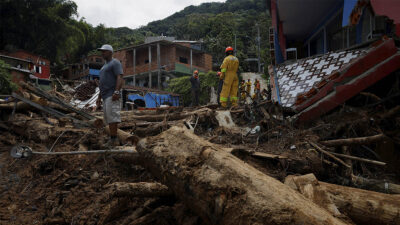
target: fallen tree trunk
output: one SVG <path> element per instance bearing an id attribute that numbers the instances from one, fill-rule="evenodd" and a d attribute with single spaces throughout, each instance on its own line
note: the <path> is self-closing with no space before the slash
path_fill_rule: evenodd
<path id="1" fill-rule="evenodd" d="M 129 121 L 141 121 L 156 122 L 160 122 L 165 120 L 169 121 L 176 120 L 181 120 L 194 115 L 199 116 L 199 117 L 204 119 L 209 117 L 213 114 L 213 110 L 206 108 L 202 108 L 204 109 L 201 109 L 189 112 L 178 112 L 168 113 L 166 112 L 161 114 L 149 115 L 130 115 L 132 114 L 125 115 L 121 117 L 122 122 Z"/>
<path id="2" fill-rule="evenodd" d="M 325 141 L 321 141 L 320 143 L 326 146 L 333 146 L 352 145 L 356 145 L 367 144 L 371 143 L 378 142 L 386 138 L 387 137 L 383 134 L 380 134 L 376 135 L 367 137 L 363 137 L 344 139 L 331 140 Z"/>
<path id="3" fill-rule="evenodd" d="M 391 194 L 400 194 L 400 185 L 387 182 L 382 180 L 368 179 L 358 176 L 354 176 L 354 174 L 351 178 L 354 185 L 366 189 L 379 192 Z"/>
<path id="4" fill-rule="evenodd" d="M 117 182 L 109 185 L 108 184 L 108 188 L 110 188 L 109 192 L 111 196 L 120 197 L 159 197 L 168 196 L 172 195 L 172 193 L 168 188 L 168 187 L 159 183 L 151 183 L 145 182 L 131 183 Z"/>
<path id="5" fill-rule="evenodd" d="M 325 208 L 333 214 L 337 216 L 344 214 L 358 224 L 372 224 L 376 225 L 381 224 L 400 224 L 400 195 L 391 195 L 354 188 L 327 183 L 318 181 L 312 173 L 304 176 L 288 176 L 285 180 L 285 184 L 298 191 L 318 205 Z"/>
<path id="6" fill-rule="evenodd" d="M 71 139 L 70 135 L 77 137 L 82 136 L 91 132 L 90 129 L 84 128 L 76 129 L 78 128 L 69 128 L 53 126 L 43 122 L 41 118 L 32 118 L 23 114 L 15 114 L 12 121 L 8 123 L 8 129 L 14 131 L 14 132 L 31 140 L 33 140 L 39 143 L 42 142 L 47 142 L 53 139 L 57 138 L 64 132 L 68 132 L 68 134 L 62 136 L 62 140 Z"/>
<path id="7" fill-rule="evenodd" d="M 129 143 L 133 145 L 137 145 L 136 144 L 139 140 L 140 139 L 136 136 L 124 131 L 120 129 L 118 129 L 117 132 L 117 136 L 120 141 L 124 144 Z M 109 126 L 105 126 L 104 132 L 105 131 L 108 135 L 110 135 L 110 131 Z"/>
<path id="8" fill-rule="evenodd" d="M 117 129 L 117 136 L 119 140 L 125 144 L 129 142 L 134 145 L 138 142 L 139 138 L 136 136 L 124 131 L 120 129 Z M 104 131 L 109 135 L 110 135 L 110 130 L 108 125 L 104 123 L 103 119 L 101 117 L 97 116 L 96 115 L 95 119 L 91 120 L 88 121 L 88 125 L 89 124 L 93 127 L 99 129 L 103 127 L 104 127 Z"/>
<path id="9" fill-rule="evenodd" d="M 153 175 L 157 177 L 173 191 L 175 195 L 179 198 L 208 224 L 291 224 L 349 224 L 338 219 L 280 182 L 260 172 L 216 145 L 209 142 L 195 135 L 185 128 L 173 127 L 158 136 L 143 139 L 138 143 L 137 150 L 139 154 L 143 159 L 143 164 Z"/>

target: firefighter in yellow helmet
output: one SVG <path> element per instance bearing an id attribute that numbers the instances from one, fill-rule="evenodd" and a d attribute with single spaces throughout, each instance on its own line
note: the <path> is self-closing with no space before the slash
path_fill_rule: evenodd
<path id="1" fill-rule="evenodd" d="M 248 79 L 248 81 L 246 83 L 246 91 L 248 96 L 251 96 L 251 88 L 252 84 L 250 79 Z"/>
<path id="2" fill-rule="evenodd" d="M 220 103 L 222 107 L 227 107 L 228 99 L 229 97 L 231 102 L 232 106 L 237 106 L 238 98 L 237 94 L 239 85 L 238 80 L 237 72 L 239 65 L 239 61 L 233 54 L 234 49 L 230 46 L 225 49 L 226 56 L 220 68 L 221 68 L 222 77 L 224 78 L 224 81 L 222 89 L 220 96 Z"/>

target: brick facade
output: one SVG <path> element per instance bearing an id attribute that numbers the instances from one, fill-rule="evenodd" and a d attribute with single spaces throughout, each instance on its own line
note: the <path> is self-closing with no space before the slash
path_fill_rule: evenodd
<path id="1" fill-rule="evenodd" d="M 49 79 L 50 75 L 50 62 L 49 60 L 37 55 L 35 55 L 26 51 L 22 50 L 19 50 L 8 54 L 6 54 L 13 57 L 31 61 L 34 66 L 34 71 L 33 75 L 34 75 L 39 78 Z"/>
<path id="2" fill-rule="evenodd" d="M 151 45 L 151 71 L 155 71 L 158 69 L 157 60 L 157 47 L 155 43 L 151 43 L 151 44 L 139 46 L 136 47 L 136 57 L 135 72 L 133 65 L 133 48 L 125 49 L 114 52 L 114 57 L 121 61 L 123 67 L 124 75 L 131 75 L 144 73 L 149 72 L 149 59 L 148 46 Z M 177 44 L 170 42 L 160 42 L 160 65 L 162 70 L 170 72 L 175 72 L 175 66 L 178 62 L 178 64 L 183 64 L 190 67 L 190 48 L 186 46 L 181 44 Z M 212 56 L 206 53 L 193 50 L 193 68 L 195 68 L 205 72 L 212 70 Z"/>

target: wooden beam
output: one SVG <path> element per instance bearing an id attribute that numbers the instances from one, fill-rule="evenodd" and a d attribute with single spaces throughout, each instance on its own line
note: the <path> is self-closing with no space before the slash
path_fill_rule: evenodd
<path id="1" fill-rule="evenodd" d="M 53 116 L 59 119 L 65 117 L 67 117 L 73 120 L 75 123 L 89 125 L 83 121 L 78 120 L 66 114 L 60 112 L 54 109 L 44 106 L 38 104 L 32 101 L 27 99 L 20 96 L 14 92 L 13 91 L 12 96 L 15 98 L 21 101 L 26 103 L 31 106 L 41 111 L 48 113 Z"/>
<path id="2" fill-rule="evenodd" d="M 154 182 L 155 183 L 144 182 L 132 183 L 116 182 L 106 186 L 110 189 L 109 192 L 112 196 L 119 197 L 158 197 L 169 196 L 173 195 L 172 191 L 169 190 L 168 187 L 162 184 Z"/>
<path id="3" fill-rule="evenodd" d="M 67 103 L 63 100 L 62 100 L 55 96 L 49 94 L 45 92 L 39 88 L 38 87 L 32 86 L 24 82 L 20 82 L 20 85 L 37 95 L 38 95 L 41 97 L 45 98 L 49 101 L 53 102 L 72 112 L 74 112 L 89 120 L 94 119 L 94 116 L 91 115 L 81 110 L 77 109 L 68 103 Z"/>
<path id="4" fill-rule="evenodd" d="M 367 144 L 371 143 L 378 142 L 386 138 L 387 137 L 383 134 L 379 134 L 377 135 L 366 137 L 351 138 L 345 139 L 338 139 L 334 140 L 322 141 L 320 143 L 326 146 L 333 146 L 352 145 L 356 145 Z"/>
<path id="5" fill-rule="evenodd" d="M 362 158 L 348 155 L 344 154 L 337 153 L 331 152 L 330 153 L 336 156 L 353 160 L 358 161 L 369 163 L 382 166 L 384 166 L 387 164 L 384 162 L 378 161 Z"/>
<path id="6" fill-rule="evenodd" d="M 356 224 L 399 224 L 400 206 L 400 195 L 394 195 L 386 194 L 349 187 L 322 182 L 317 180 L 313 173 L 301 176 L 293 176 L 291 175 L 286 178 L 284 183 L 293 189 L 298 191 L 306 197 L 318 205 L 326 209 L 337 217 L 348 216 Z"/>
<path id="7" fill-rule="evenodd" d="M 330 152 L 326 151 L 313 142 L 309 141 L 310 145 L 311 145 L 317 149 L 319 151 L 324 154 L 325 154 L 330 157 L 334 159 L 343 165 L 348 168 L 351 168 L 351 166 L 346 163 L 342 160 L 338 158 L 332 154 Z"/>
<path id="8" fill-rule="evenodd" d="M 158 73 L 157 82 L 157 86 L 160 90 L 161 88 L 161 62 L 160 43 L 157 43 L 157 67 Z"/>
<path id="9" fill-rule="evenodd" d="M 133 73 L 135 76 L 136 72 L 136 49 L 133 49 Z"/>
<path id="10" fill-rule="evenodd" d="M 193 72 L 193 52 L 191 48 L 190 50 L 190 68 L 192 74 Z"/>
<path id="11" fill-rule="evenodd" d="M 152 58 L 151 53 L 151 45 L 149 45 L 148 48 L 149 66 L 149 71 L 148 69 L 149 77 L 149 82 L 148 87 L 151 88 L 152 88 L 152 76 L 151 67 L 152 61 L 151 56 Z"/>

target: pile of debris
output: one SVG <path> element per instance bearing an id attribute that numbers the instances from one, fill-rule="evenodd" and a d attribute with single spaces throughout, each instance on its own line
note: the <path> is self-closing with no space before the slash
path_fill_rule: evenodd
<path id="1" fill-rule="evenodd" d="M 34 223 L 53 224 L 298 224 L 400 224 L 400 174 L 398 166 L 400 138 L 400 112 L 397 77 L 392 77 L 389 83 L 393 84 L 388 96 L 379 96 L 368 90 L 360 94 L 332 113 L 308 124 L 296 124 L 296 113 L 269 101 L 256 102 L 233 110 L 220 110 L 216 104 L 197 108 L 172 108 L 143 111 L 138 110 L 121 112 L 123 122 L 119 124 L 118 135 L 125 145 L 112 150 L 103 149 L 109 128 L 103 126 L 102 112 L 86 113 L 68 104 L 62 99 L 28 84 L 23 84 L 24 91 L 14 94 L 10 102 L 0 104 L 2 121 L 0 125 L 3 134 L 0 139 L 0 223 L 30 224 Z"/>
<path id="2" fill-rule="evenodd" d="M 81 101 L 84 101 L 90 99 L 95 93 L 98 86 L 98 84 L 93 80 L 83 83 L 75 88 L 75 90 L 76 90 L 74 95 L 75 99 L 77 99 Z"/>

